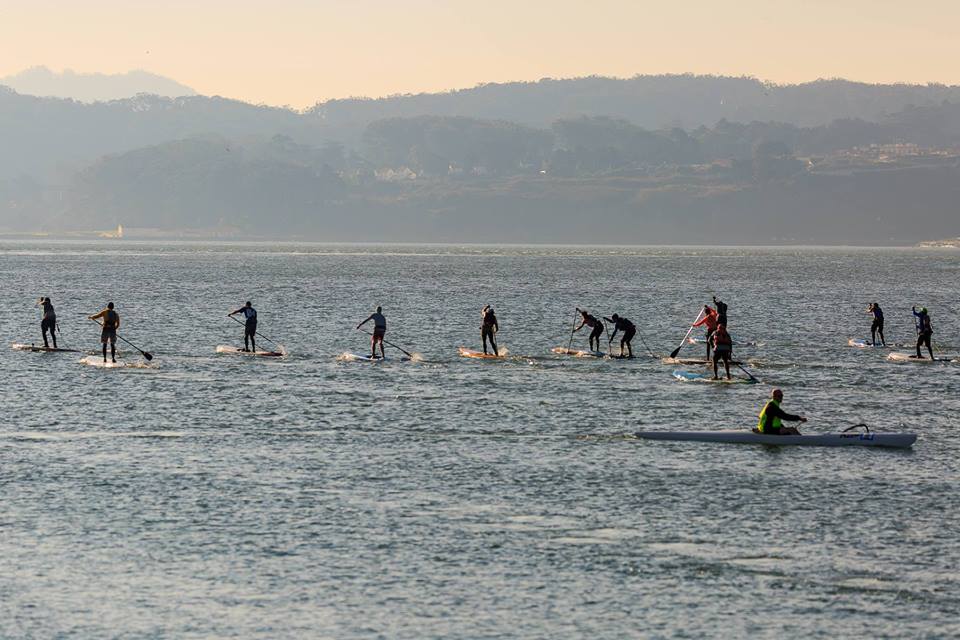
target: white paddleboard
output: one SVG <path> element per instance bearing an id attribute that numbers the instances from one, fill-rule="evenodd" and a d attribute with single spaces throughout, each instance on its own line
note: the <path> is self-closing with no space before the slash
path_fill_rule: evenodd
<path id="1" fill-rule="evenodd" d="M 15 350 L 49 353 L 58 353 L 69 352 L 78 353 L 81 351 L 76 349 L 58 348 L 38 346 L 31 344 L 12 343 L 11 347 Z"/>
<path id="2" fill-rule="evenodd" d="M 228 345 L 218 345 L 215 351 L 219 354 L 227 354 L 251 356 L 274 357 L 283 357 L 286 353 L 279 351 L 245 351 L 241 348 Z"/>
<path id="3" fill-rule="evenodd" d="M 949 362 L 950 358 L 937 358 L 932 360 L 927 356 L 920 358 L 916 357 L 915 353 L 899 352 L 893 352 L 887 355 L 887 359 L 891 361 L 902 362 L 928 363 L 937 362 Z"/>
<path id="4" fill-rule="evenodd" d="M 601 358 L 607 355 L 603 352 L 599 351 L 585 350 L 570 349 L 562 347 L 553 347 L 550 352 L 560 355 L 566 355 L 583 358 L 587 358 L 591 357 L 596 358 Z"/>
<path id="5" fill-rule="evenodd" d="M 753 384 L 759 382 L 758 380 L 739 377 L 725 378 L 722 374 L 720 378 L 716 379 L 711 375 L 683 370 L 674 370 L 672 376 L 681 381 L 688 381 L 727 384 Z"/>
<path id="6" fill-rule="evenodd" d="M 85 365 L 100 368 L 112 369 L 119 368 L 146 368 L 151 366 L 143 362 L 129 362 L 122 360 L 115 362 L 108 358 L 105 362 L 101 355 L 91 355 L 80 359 L 79 362 Z"/>
<path id="7" fill-rule="evenodd" d="M 403 361 L 403 362 L 410 361 L 410 358 L 403 356 L 398 359 L 390 358 L 391 357 L 372 356 L 369 354 L 361 354 L 346 352 L 339 355 L 337 359 L 341 361 L 356 362 L 380 362 Z"/>

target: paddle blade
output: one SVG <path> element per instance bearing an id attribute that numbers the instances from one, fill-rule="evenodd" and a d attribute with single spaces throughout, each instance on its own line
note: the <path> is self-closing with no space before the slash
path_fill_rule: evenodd
<path id="1" fill-rule="evenodd" d="M 148 361 L 150 361 L 153 359 L 153 355 L 151 353 L 147 352 L 142 352 L 143 357 Z"/>
<path id="2" fill-rule="evenodd" d="M 681 347 L 679 347 L 672 351 L 669 357 L 672 359 L 677 357 L 682 347 L 682 344 Z"/>

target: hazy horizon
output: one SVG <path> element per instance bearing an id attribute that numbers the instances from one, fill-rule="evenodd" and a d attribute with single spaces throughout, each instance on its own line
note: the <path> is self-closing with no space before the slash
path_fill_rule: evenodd
<path id="1" fill-rule="evenodd" d="M 413 0 L 400 6 L 385 2 L 349 3 L 340 0 L 230 3 L 214 0 L 199 5 L 178 1 L 156 5 L 131 5 L 113 0 L 94 0 L 80 8 L 45 2 L 4 9 L 0 29 L 0 78 L 39 66 L 85 73 L 118 74 L 140 69 L 180 82 L 205 95 L 218 95 L 250 102 L 304 108 L 329 99 L 451 91 L 488 83 L 535 81 L 545 77 L 571 78 L 597 75 L 616 78 L 675 73 L 753 77 L 778 84 L 794 84 L 838 77 L 864 83 L 960 84 L 960 70 L 952 62 L 960 56 L 960 41 L 952 36 L 951 26 L 960 15 L 960 5 L 936 0 L 921 13 L 894 2 L 853 0 L 841 6 L 818 0 L 787 8 L 746 0 L 733 9 L 698 0 L 680 7 L 603 1 L 586 8 L 575 2 L 486 3 L 481 9 L 458 1 L 437 6 L 424 0 Z"/>

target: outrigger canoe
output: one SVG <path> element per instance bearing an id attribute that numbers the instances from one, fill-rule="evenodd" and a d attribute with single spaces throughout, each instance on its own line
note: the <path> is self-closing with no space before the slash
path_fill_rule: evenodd
<path id="1" fill-rule="evenodd" d="M 643 431 L 634 433 L 636 437 L 649 440 L 682 441 L 746 444 L 757 444 L 781 446 L 791 445 L 798 446 L 855 446 L 901 448 L 910 448 L 917 439 L 917 434 L 907 433 L 845 432 L 820 434 L 784 435 L 768 435 L 746 430 L 722 430 L 716 431 Z"/>

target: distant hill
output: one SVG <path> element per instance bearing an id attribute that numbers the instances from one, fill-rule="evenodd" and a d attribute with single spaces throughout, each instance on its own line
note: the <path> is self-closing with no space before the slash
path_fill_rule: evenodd
<path id="1" fill-rule="evenodd" d="M 10 76 L 0 78 L 0 85 L 5 85 L 20 93 L 34 96 L 68 98 L 84 102 L 106 101 L 133 97 L 142 93 L 170 97 L 192 96 L 197 94 L 192 88 L 165 77 L 142 70 L 134 70 L 121 74 L 79 73 L 68 69 L 58 73 L 39 65 Z"/>
<path id="2" fill-rule="evenodd" d="M 253 105 L 223 98 L 198 96 L 174 98 L 144 95 L 114 101 L 85 104 L 66 99 L 25 96 L 0 85 L 0 178 L 30 176 L 46 179 L 71 172 L 107 154 L 117 153 L 201 134 L 217 134 L 232 138 L 248 135 L 288 135 L 299 140 L 316 144 L 324 140 L 321 122 L 286 109 Z"/>
<path id="3" fill-rule="evenodd" d="M 30 96 L 0 86 L 0 230 L 61 232 L 124 227 L 176 232 L 348 240 L 763 243 L 768 242 L 899 244 L 958 235 L 960 167 L 960 88 L 940 85 L 868 85 L 838 80 L 776 87 L 748 78 L 648 76 L 625 80 L 593 78 L 493 85 L 444 94 L 330 101 L 303 112 L 205 96 L 165 97 L 147 94 L 89 104 L 70 99 Z"/>
<path id="4" fill-rule="evenodd" d="M 625 79 L 598 77 L 482 85 L 469 89 L 433 94 L 399 95 L 377 99 L 353 98 L 319 103 L 309 111 L 334 127 L 351 127 L 379 119 L 423 115 L 461 116 L 512 121 L 530 126 L 545 127 L 558 119 L 599 115 L 620 118 L 642 127 L 654 129 L 673 126 L 690 129 L 703 125 L 709 126 L 722 119 L 738 122 L 773 121 L 802 126 L 816 126 L 847 118 L 875 121 L 910 107 L 937 106 L 945 101 L 960 103 L 960 87 L 942 85 L 870 84 L 840 80 L 824 80 L 794 85 L 775 85 L 752 78 L 684 75 L 648 75 Z"/>

